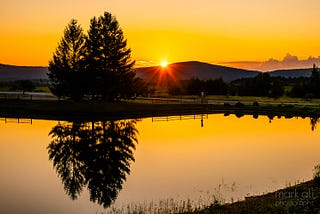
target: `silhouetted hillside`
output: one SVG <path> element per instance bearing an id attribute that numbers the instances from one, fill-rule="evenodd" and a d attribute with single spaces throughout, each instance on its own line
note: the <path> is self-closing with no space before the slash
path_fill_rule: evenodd
<path id="1" fill-rule="evenodd" d="M 16 66 L 0 64 L 0 81 L 6 81 L 25 80 L 33 80 L 48 79 L 47 72 L 48 74 L 48 69 L 47 67 L 33 66 Z"/>
<path id="2" fill-rule="evenodd" d="M 192 78 L 198 78 L 202 80 L 221 78 L 227 82 L 242 78 L 254 77 L 257 75 L 257 71 L 252 71 L 221 66 L 205 63 L 194 61 L 186 62 L 174 63 L 167 66 L 169 67 L 164 68 L 157 66 L 151 67 L 137 68 L 136 70 L 137 76 L 148 81 L 155 82 L 162 80 L 172 79 L 173 80 L 184 80 Z M 48 79 L 47 72 L 48 74 L 48 68 L 39 66 L 16 66 L 0 64 L 0 81 L 29 80 L 33 80 Z M 299 77 L 310 77 L 312 68 L 308 69 L 279 70 L 269 72 L 272 76 L 280 76 L 288 78 Z"/>
<path id="3" fill-rule="evenodd" d="M 258 73 L 255 71 L 251 71 L 215 65 L 194 61 L 189 62 L 173 63 L 164 68 L 159 66 L 140 68 L 136 69 L 137 76 L 145 80 L 152 82 L 157 82 L 167 80 L 185 80 L 193 78 L 198 78 L 202 80 L 222 78 L 224 81 L 229 82 L 240 78 L 244 78 L 255 77 Z"/>
<path id="4" fill-rule="evenodd" d="M 295 69 L 281 70 L 271 71 L 270 74 L 271 76 L 278 77 L 292 78 L 305 77 L 310 77 L 312 72 L 312 68 L 308 69 Z"/>

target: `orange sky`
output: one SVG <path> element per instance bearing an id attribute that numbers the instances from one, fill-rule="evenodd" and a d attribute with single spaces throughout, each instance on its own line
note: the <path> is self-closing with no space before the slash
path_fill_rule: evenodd
<path id="1" fill-rule="evenodd" d="M 137 65 L 144 65 L 159 64 L 163 59 L 172 62 L 194 60 L 212 63 L 240 61 L 266 61 L 270 58 L 281 60 L 288 53 L 297 56 L 301 59 L 306 59 L 310 56 L 319 57 L 320 47 L 320 31 L 317 26 L 320 19 L 320 0 L 227 0 L 223 1 L 213 0 L 165 0 L 159 1 L 133 0 L 76 0 L 58 0 L 54 1 L 42 0 L 11 0 L 0 2 L 0 63 L 22 65 L 47 65 L 62 35 L 64 28 L 71 18 L 76 18 L 84 28 L 88 28 L 90 18 L 101 15 L 105 11 L 110 12 L 117 17 L 128 41 L 128 45 L 132 50 L 132 56 L 137 61 Z"/>

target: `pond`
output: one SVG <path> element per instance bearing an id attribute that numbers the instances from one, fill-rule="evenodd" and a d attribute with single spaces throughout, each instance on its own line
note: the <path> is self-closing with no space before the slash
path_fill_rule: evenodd
<path id="1" fill-rule="evenodd" d="M 0 119 L 0 205 L 1 213 L 104 213 L 121 211 L 126 212 L 130 209 L 157 209 L 162 206 L 166 207 L 185 206 L 202 206 L 211 204 L 215 199 L 224 202 L 238 201 L 245 197 L 269 192 L 311 179 L 314 166 L 320 163 L 320 131 L 316 127 L 318 120 L 307 118 L 292 118 L 276 117 L 271 119 L 267 116 L 237 115 L 211 114 L 152 118 L 112 121 L 76 122 L 42 120 Z"/>

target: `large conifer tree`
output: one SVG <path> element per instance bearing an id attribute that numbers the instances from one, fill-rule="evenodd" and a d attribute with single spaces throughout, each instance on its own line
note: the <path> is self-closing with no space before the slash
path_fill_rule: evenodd
<path id="1" fill-rule="evenodd" d="M 63 96 L 72 98 L 74 100 L 78 100 L 82 98 L 86 95 L 90 95 L 94 98 L 100 98 L 112 101 L 123 98 L 132 97 L 134 89 L 135 75 L 133 69 L 134 61 L 131 60 L 131 51 L 127 46 L 127 42 L 117 21 L 110 13 L 105 12 L 103 16 L 92 18 L 90 24 L 87 37 L 84 35 L 81 26 L 77 24 L 77 21 L 73 19 L 66 28 L 63 36 L 53 56 L 53 59 L 49 61 L 49 71 L 48 75 L 51 83 L 51 88 L 52 93 L 59 97 Z"/>
<path id="2" fill-rule="evenodd" d="M 85 36 L 81 27 L 74 18 L 72 19 L 65 29 L 63 37 L 60 42 L 52 58 L 49 62 L 49 71 L 48 75 L 51 83 L 50 89 L 54 95 L 60 97 L 64 96 L 69 97 L 75 100 L 79 99 L 83 96 L 84 90 L 83 91 L 84 79 L 83 58 L 84 54 Z"/>
<path id="3" fill-rule="evenodd" d="M 91 19 L 90 27 L 88 33 L 88 37 L 86 41 L 86 69 L 90 77 L 90 91 L 93 97 L 98 96 L 107 100 L 114 100 L 127 97 L 133 95 L 133 82 L 135 74 L 133 70 L 134 61 L 131 60 L 131 50 L 127 46 L 127 42 L 123 35 L 123 33 L 115 17 L 106 11 L 103 16 Z"/>

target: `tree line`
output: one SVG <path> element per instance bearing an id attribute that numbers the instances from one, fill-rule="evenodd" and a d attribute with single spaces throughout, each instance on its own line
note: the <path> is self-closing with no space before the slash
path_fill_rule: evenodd
<path id="1" fill-rule="evenodd" d="M 293 97 L 302 97 L 308 99 L 316 98 L 320 98 L 320 76 L 319 71 L 316 66 L 315 64 L 313 67 L 313 69 L 311 75 L 309 78 L 299 78 L 294 84 L 292 90 L 291 90 L 289 95 Z"/>
<path id="2" fill-rule="evenodd" d="M 271 77 L 269 73 L 259 73 L 256 77 L 250 78 L 244 78 L 233 81 L 229 83 L 224 82 L 222 78 L 205 80 L 201 80 L 197 78 L 193 78 L 189 80 L 183 80 L 176 84 L 169 84 L 168 89 L 169 94 L 174 95 L 200 95 L 202 91 L 208 95 L 220 95 L 243 96 L 254 96 L 278 98 L 282 96 L 311 99 L 314 98 L 320 98 L 320 75 L 316 66 L 314 65 L 311 76 L 308 78 L 304 77 L 296 78 Z"/>

